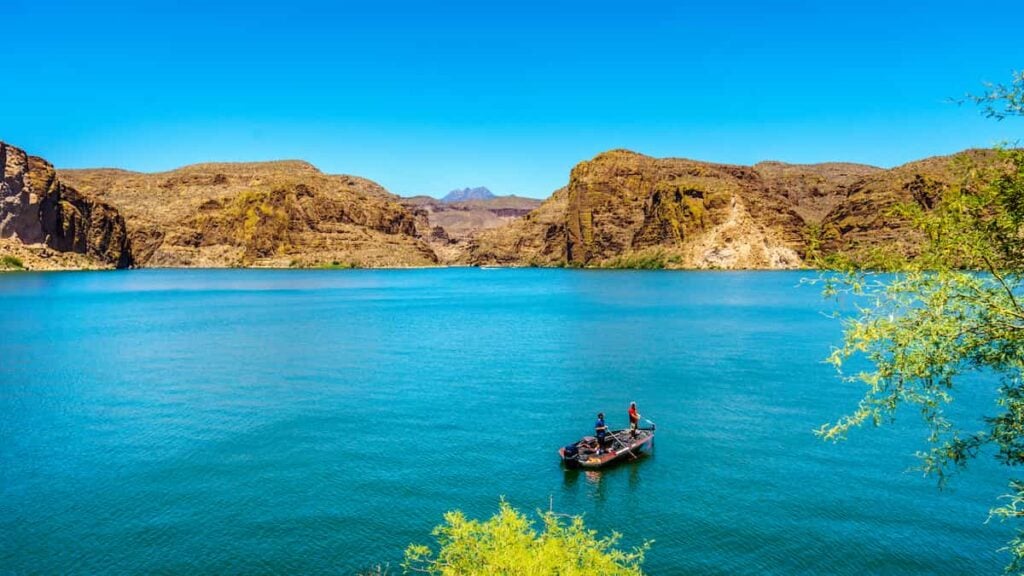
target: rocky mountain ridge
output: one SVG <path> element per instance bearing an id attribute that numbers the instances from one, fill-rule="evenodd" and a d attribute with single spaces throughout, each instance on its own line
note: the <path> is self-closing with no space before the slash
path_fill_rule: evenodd
<path id="1" fill-rule="evenodd" d="M 121 207 L 131 234 L 138 266 L 182 267 L 208 267 L 425 266 L 438 264 L 435 254 L 417 232 L 415 217 L 378 184 L 356 176 L 324 174 L 309 163 L 298 161 L 248 163 L 205 163 L 159 173 L 141 173 L 118 170 L 60 170 L 60 177 L 93 197 Z"/>
<path id="2" fill-rule="evenodd" d="M 883 246 L 911 256 L 921 240 L 892 210 L 897 204 L 918 201 L 922 186 L 935 194 L 959 182 L 957 162 L 986 163 L 994 157 L 990 150 L 970 150 L 948 157 L 935 157 L 889 169 L 846 163 L 804 165 L 764 162 L 751 166 L 726 165 L 675 158 L 654 158 L 626 150 L 612 150 L 574 166 L 567 186 L 555 192 L 545 203 L 517 222 L 475 236 L 469 259 L 474 264 L 507 265 L 772 269 L 808 267 L 811 256 L 841 255 L 863 261 L 869 253 Z"/>
<path id="3" fill-rule="evenodd" d="M 496 197 L 487 187 L 466 187 L 468 188 L 452 190 L 439 201 L 446 203 L 452 203 L 479 200 L 488 200 Z"/>
<path id="4" fill-rule="evenodd" d="M 4 174 L 0 207 L 0 255 L 26 259 L 30 268 L 71 268 L 149 266 L 184 267 L 384 267 L 466 265 L 767 269 L 807 267 L 818 256 L 841 255 L 859 258 L 882 246 L 912 255 L 920 240 L 892 210 L 899 203 L 926 201 L 959 182 L 964 163 L 986 163 L 994 156 L 990 151 L 966 151 L 950 157 L 934 157 L 890 169 L 845 163 L 802 165 L 769 162 L 740 166 L 673 158 L 654 158 L 626 150 L 607 151 L 572 168 L 568 183 L 543 202 L 514 196 L 446 203 L 429 197 L 399 198 L 372 181 L 354 176 L 325 174 L 305 161 L 199 164 L 159 173 L 141 173 L 115 169 L 55 170 L 46 162 L 5 144 L 0 148 Z"/>

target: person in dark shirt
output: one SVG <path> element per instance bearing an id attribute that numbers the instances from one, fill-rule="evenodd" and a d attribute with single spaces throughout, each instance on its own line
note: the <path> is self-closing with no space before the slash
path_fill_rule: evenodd
<path id="1" fill-rule="evenodd" d="M 628 410 L 630 433 L 631 437 L 636 437 L 640 416 L 637 410 L 635 402 L 631 402 Z"/>
<path id="2" fill-rule="evenodd" d="M 607 431 L 607 427 L 604 420 L 604 413 L 598 413 L 596 422 L 595 423 L 595 435 L 597 439 L 599 451 L 604 450 Z"/>

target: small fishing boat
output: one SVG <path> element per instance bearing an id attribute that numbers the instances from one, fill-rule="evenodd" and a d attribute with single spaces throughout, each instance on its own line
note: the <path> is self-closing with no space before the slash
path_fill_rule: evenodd
<path id="1" fill-rule="evenodd" d="M 597 438 L 592 436 L 586 436 L 579 441 L 565 446 L 559 449 L 559 455 L 567 467 L 600 468 L 622 461 L 636 459 L 645 451 L 649 451 L 653 444 L 655 428 L 652 424 L 650 428 L 639 428 L 635 437 L 631 435 L 630 430 L 626 429 L 610 431 L 606 436 L 604 449 L 599 449 Z"/>

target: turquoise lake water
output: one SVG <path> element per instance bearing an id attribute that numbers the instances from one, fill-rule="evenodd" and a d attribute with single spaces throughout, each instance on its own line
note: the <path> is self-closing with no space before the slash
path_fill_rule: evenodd
<path id="1" fill-rule="evenodd" d="M 501 495 L 521 509 L 582 514 L 595 529 L 622 531 L 626 544 L 655 540 L 645 567 L 654 574 L 996 574 L 1002 570 L 1011 526 L 984 520 L 1008 481 L 1007 471 L 982 460 L 939 492 L 934 480 L 909 471 L 925 438 L 910 410 L 891 427 L 860 430 L 840 446 L 822 443 L 811 430 L 854 407 L 861 390 L 841 383 L 822 361 L 841 334 L 817 288 L 798 285 L 806 273 L 644 272 L 449 269 L 398 271 L 147 271 L 0 275 L 0 573 L 261 573 L 348 574 L 377 563 L 397 564 L 407 543 L 430 543 L 429 531 L 450 508 L 481 517 L 495 512 Z M 588 432 L 599 409 L 621 427 L 630 400 L 659 425 L 652 457 L 599 473 L 562 470 L 555 449 Z M 986 382 L 957 398 L 970 415 L 993 410 Z"/>

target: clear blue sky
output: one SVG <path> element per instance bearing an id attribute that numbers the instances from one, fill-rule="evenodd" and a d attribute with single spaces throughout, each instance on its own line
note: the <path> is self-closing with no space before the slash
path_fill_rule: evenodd
<path id="1" fill-rule="evenodd" d="M 303 158 L 328 171 L 371 177 L 396 193 L 440 195 L 456 187 L 486 185 L 497 193 L 543 197 L 566 182 L 571 166 L 604 150 L 623 147 L 649 154 L 736 163 L 773 159 L 795 162 L 845 160 L 886 166 L 1021 136 L 1019 126 L 982 119 L 974 108 L 953 106 L 945 101 L 1024 67 L 1024 2 L 914 2 L 785 2 L 511 1 L 421 2 L 390 0 L 350 2 L 289 1 L 221 3 L 193 0 L 150 2 L 0 0 L 0 138 L 64 167 L 112 166 L 153 172 L 199 161 Z"/>

